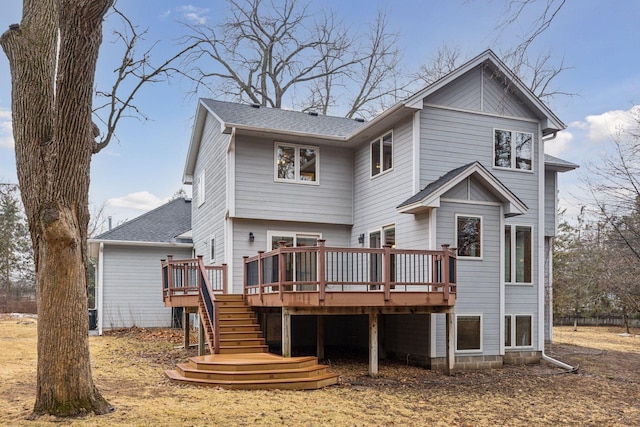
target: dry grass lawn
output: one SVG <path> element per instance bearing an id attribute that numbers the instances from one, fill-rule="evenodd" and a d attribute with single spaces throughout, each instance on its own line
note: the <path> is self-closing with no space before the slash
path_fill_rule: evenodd
<path id="1" fill-rule="evenodd" d="M 266 425 L 309 426 L 494 426 L 498 425 L 521 426 L 640 426 L 640 336 L 620 337 L 620 330 L 601 328 L 580 328 L 577 333 L 568 328 L 555 328 L 555 344 L 548 349 L 549 354 L 580 368 L 577 374 L 565 374 L 548 364 L 460 374 L 448 377 L 440 373 L 398 364 L 382 363 L 380 378 L 368 379 L 366 361 L 331 360 L 332 369 L 341 375 L 340 384 L 317 391 L 235 391 L 179 385 L 169 382 L 162 372 L 194 353 L 174 348 L 181 336 L 173 331 L 132 330 L 90 339 L 95 383 L 116 409 L 109 415 L 63 420 L 45 417 L 35 421 L 26 421 L 35 401 L 36 323 L 29 319 L 0 319 L 0 425 L 31 426 L 249 426 Z"/>

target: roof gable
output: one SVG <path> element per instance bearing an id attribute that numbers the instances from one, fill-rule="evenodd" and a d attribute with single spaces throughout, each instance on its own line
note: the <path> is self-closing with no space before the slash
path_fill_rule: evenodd
<path id="1" fill-rule="evenodd" d="M 119 241 L 142 242 L 171 243 L 190 243 L 189 239 L 184 239 L 179 236 L 191 230 L 191 200 L 183 198 L 177 198 L 161 206 L 116 227 L 91 239 L 93 241 Z"/>
<path id="2" fill-rule="evenodd" d="M 406 99 L 403 103 L 406 107 L 421 108 L 424 99 L 450 84 L 455 82 L 460 79 L 468 73 L 479 67 L 490 68 L 492 77 L 498 79 L 502 79 L 502 83 L 505 88 L 508 88 L 511 93 L 522 101 L 524 107 L 533 112 L 542 122 L 542 130 L 545 135 L 554 133 L 565 128 L 565 124 L 515 75 L 491 50 L 487 50 L 430 85 Z"/>
<path id="3" fill-rule="evenodd" d="M 498 179 L 489 172 L 486 168 L 476 161 L 462 166 L 452 170 L 429 184 L 423 189 L 397 207 L 397 210 L 401 213 L 411 213 L 415 214 L 439 207 L 443 196 L 467 178 L 472 176 L 500 201 L 503 203 L 505 216 L 513 216 L 527 213 L 528 207 Z"/>

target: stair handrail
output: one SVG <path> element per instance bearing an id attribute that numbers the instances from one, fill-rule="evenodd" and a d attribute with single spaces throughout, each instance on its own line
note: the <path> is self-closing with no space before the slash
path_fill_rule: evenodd
<path id="1" fill-rule="evenodd" d="M 220 346 L 219 335 L 219 301 L 217 301 L 211 288 L 202 255 L 198 255 L 199 285 L 200 295 L 204 304 L 205 312 L 213 332 L 213 346 L 212 353 L 217 354 L 219 353 Z"/>

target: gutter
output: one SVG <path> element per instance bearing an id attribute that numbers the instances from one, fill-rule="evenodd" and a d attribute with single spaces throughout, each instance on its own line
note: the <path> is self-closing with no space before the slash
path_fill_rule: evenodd
<path id="1" fill-rule="evenodd" d="M 577 372 L 579 368 L 578 367 L 574 367 L 563 362 L 557 360 L 545 354 L 544 349 L 542 352 L 542 359 L 550 363 L 563 369 L 565 369 L 565 373 L 577 373 Z"/>

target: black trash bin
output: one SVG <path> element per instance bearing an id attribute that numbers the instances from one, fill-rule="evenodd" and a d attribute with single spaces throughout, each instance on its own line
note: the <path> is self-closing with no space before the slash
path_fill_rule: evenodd
<path id="1" fill-rule="evenodd" d="M 89 330 L 93 330 L 97 329 L 97 310 L 95 309 L 89 309 L 89 314 L 88 312 L 89 318 Z"/>

